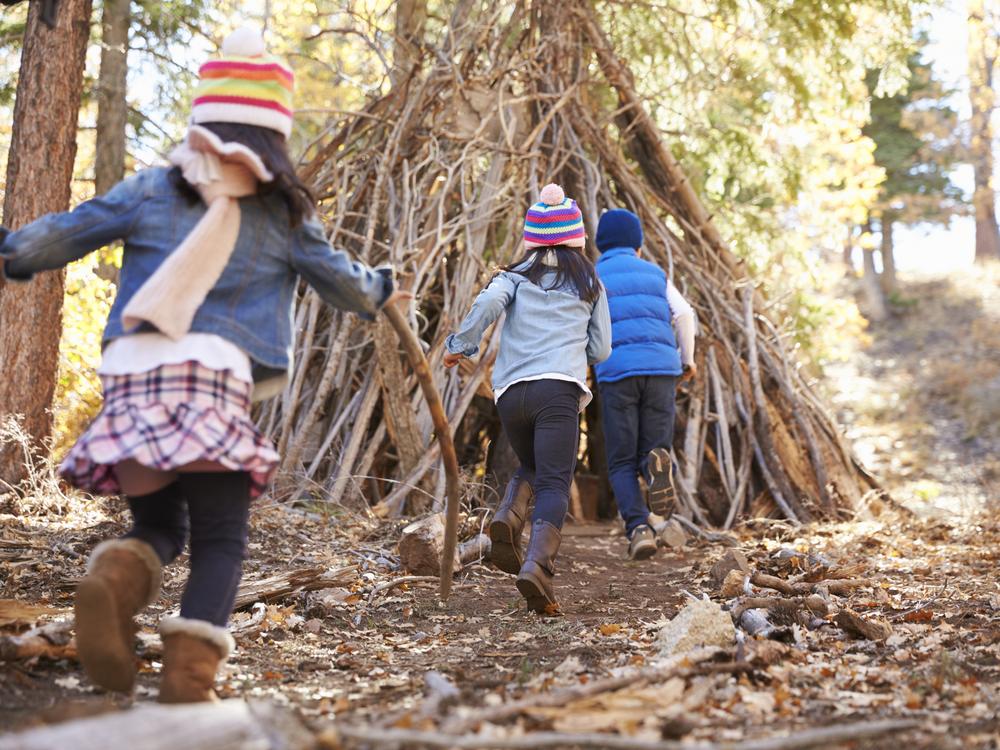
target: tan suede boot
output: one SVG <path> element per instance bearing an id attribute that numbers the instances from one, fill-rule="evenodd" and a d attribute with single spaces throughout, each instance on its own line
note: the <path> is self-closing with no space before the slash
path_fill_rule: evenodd
<path id="1" fill-rule="evenodd" d="M 164 646 L 164 652 L 159 699 L 160 703 L 181 703 L 214 702 L 218 699 L 213 689 L 218 668 L 233 650 L 235 644 L 227 630 L 205 621 L 177 617 L 160 621 L 160 630 Z"/>
<path id="2" fill-rule="evenodd" d="M 85 577 L 77 585 L 75 603 L 75 620 L 76 642 L 81 662 L 88 675 L 95 683 L 109 690 L 128 692 L 132 690 L 136 675 L 136 660 L 134 638 L 137 629 L 133 617 L 159 596 L 162 566 L 154 549 L 148 543 L 132 538 L 103 541 L 92 552 Z"/>
<path id="3" fill-rule="evenodd" d="M 555 558 L 561 543 L 561 532 L 554 525 L 542 520 L 536 520 L 533 524 L 525 561 L 519 572 L 516 585 L 521 594 L 527 601 L 528 609 L 541 614 L 558 614 L 558 606 L 556 602 L 553 583 Z"/>
<path id="4" fill-rule="evenodd" d="M 508 484 L 504 496 L 498 506 L 489 528 L 491 543 L 490 559 L 500 570 L 512 574 L 519 574 L 523 561 L 520 545 L 523 526 L 528 513 L 528 507 L 533 496 L 533 490 L 529 482 L 515 475 Z"/>

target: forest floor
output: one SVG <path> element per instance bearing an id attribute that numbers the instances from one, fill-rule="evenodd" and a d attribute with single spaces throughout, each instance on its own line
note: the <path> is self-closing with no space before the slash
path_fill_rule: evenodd
<path id="1" fill-rule="evenodd" d="M 391 586 L 403 574 L 393 551 L 400 526 L 344 514 L 326 516 L 262 504 L 256 507 L 244 586 L 248 605 L 233 618 L 238 647 L 219 681 L 222 698 L 265 699 L 287 707 L 318 731 L 329 725 L 480 734 L 482 745 L 531 732 L 608 732 L 649 740 L 732 742 L 889 719 L 912 720 L 912 728 L 856 736 L 854 748 L 1000 748 L 1000 496 L 1000 413 L 1000 300 L 996 278 L 908 281 L 891 320 L 870 332 L 849 362 L 830 368 L 833 403 L 863 458 L 885 479 L 899 505 L 874 504 L 852 522 L 797 527 L 762 520 L 737 528 L 733 535 L 753 571 L 820 587 L 832 607 L 829 617 L 774 617 L 772 639 L 745 637 L 741 645 L 683 661 L 664 659 L 660 631 L 693 596 L 727 604 L 711 568 L 729 548 L 692 539 L 682 552 L 662 551 L 647 563 L 626 562 L 624 538 L 614 524 L 568 525 L 557 577 L 562 617 L 528 616 L 510 578 L 480 563 L 460 573 L 448 605 L 439 604 L 433 581 Z M 94 543 L 124 528 L 120 506 L 78 498 L 9 498 L 0 518 L 0 598 L 0 632 L 0 717 L 0 729 L 18 729 L 155 699 L 160 648 L 154 625 L 183 587 L 183 564 L 172 565 L 165 576 L 165 596 L 141 618 L 141 673 L 135 697 L 127 699 L 98 692 L 82 673 L 62 618 L 70 613 L 72 588 Z M 291 569 L 314 587 L 254 607 L 258 595 Z M 874 640 L 853 636 L 833 622 L 833 610 L 848 608 L 882 633 Z M 14 637 L 36 624 L 52 633 L 51 642 Z M 836 581 L 856 581 L 839 595 Z M 775 594 L 757 583 L 752 595 Z M 369 746 L 343 737 L 342 747 Z M 829 740 L 810 746 L 845 747 Z"/>

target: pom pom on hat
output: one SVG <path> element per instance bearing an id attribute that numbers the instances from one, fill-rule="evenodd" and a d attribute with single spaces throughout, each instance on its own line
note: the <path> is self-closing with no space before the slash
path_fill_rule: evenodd
<path id="1" fill-rule="evenodd" d="M 232 32 L 224 41 L 222 45 L 222 55 L 232 57 L 258 57 L 266 54 L 266 47 L 261 30 L 251 26 L 243 26 Z"/>
<path id="2" fill-rule="evenodd" d="M 565 200 L 565 193 L 562 187 L 554 183 L 550 183 L 541 190 L 540 196 L 541 202 L 549 206 L 554 206 L 561 205 Z"/>

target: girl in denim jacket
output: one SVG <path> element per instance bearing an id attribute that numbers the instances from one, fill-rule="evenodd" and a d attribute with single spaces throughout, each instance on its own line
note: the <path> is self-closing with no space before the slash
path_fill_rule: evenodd
<path id="1" fill-rule="evenodd" d="M 178 557 L 190 536 L 190 575 L 181 600 L 179 617 L 161 621 L 164 649 L 161 702 L 211 701 L 216 670 L 234 646 L 227 629 L 246 553 L 249 504 L 266 487 L 280 457 L 250 419 L 250 399 L 278 392 L 288 375 L 293 334 L 292 299 L 301 276 L 331 305 L 370 318 L 394 296 L 390 269 L 371 269 L 330 248 L 316 217 L 312 196 L 296 175 L 285 146 L 292 124 L 292 72 L 279 60 L 267 55 L 259 32 L 244 27 L 225 40 L 222 58 L 203 64 L 187 139 L 171 156 L 172 167 L 146 169 L 69 213 L 47 216 L 7 236 L 0 247 L 6 277 L 26 280 L 39 271 L 58 268 L 118 239 L 125 241 L 119 289 L 105 332 L 101 373 L 105 406 L 67 456 L 59 471 L 71 484 L 99 494 L 127 496 L 134 526 L 123 538 L 102 542 L 93 552 L 75 600 L 77 645 L 82 663 L 93 680 L 109 690 L 130 691 L 135 682 L 134 615 L 158 597 L 162 566 Z"/>
<path id="2" fill-rule="evenodd" d="M 594 268 L 584 252 L 586 240 L 582 215 L 575 201 L 566 198 L 561 187 L 551 184 L 542 189 L 540 202 L 528 209 L 524 231 L 525 256 L 497 274 L 478 296 L 458 331 L 446 340 L 445 367 L 454 367 L 462 357 L 476 356 L 484 331 L 505 312 L 499 353 L 493 371 L 493 389 L 502 424 L 521 465 L 508 485 L 489 529 L 492 542 L 491 560 L 503 571 L 518 575 L 516 585 L 532 611 L 545 614 L 557 610 L 552 579 L 576 461 L 579 433 L 579 413 L 593 396 L 586 384 L 588 366 L 605 360 L 611 353 L 610 321 L 607 297 Z M 522 558 L 520 539 L 532 494 L 535 498 L 530 540 Z"/>

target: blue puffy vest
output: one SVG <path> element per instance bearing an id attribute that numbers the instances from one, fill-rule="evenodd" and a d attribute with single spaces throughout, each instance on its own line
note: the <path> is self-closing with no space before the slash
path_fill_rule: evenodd
<path id="1" fill-rule="evenodd" d="M 667 298 L 667 280 L 665 272 L 653 263 L 640 259 L 632 248 L 621 247 L 605 251 L 596 264 L 598 274 L 607 291 L 612 325 L 612 353 L 610 358 L 596 366 L 598 383 L 609 383 L 633 376 L 662 375 L 678 375 L 682 373 L 681 360 L 672 325 L 672 314 Z"/>

